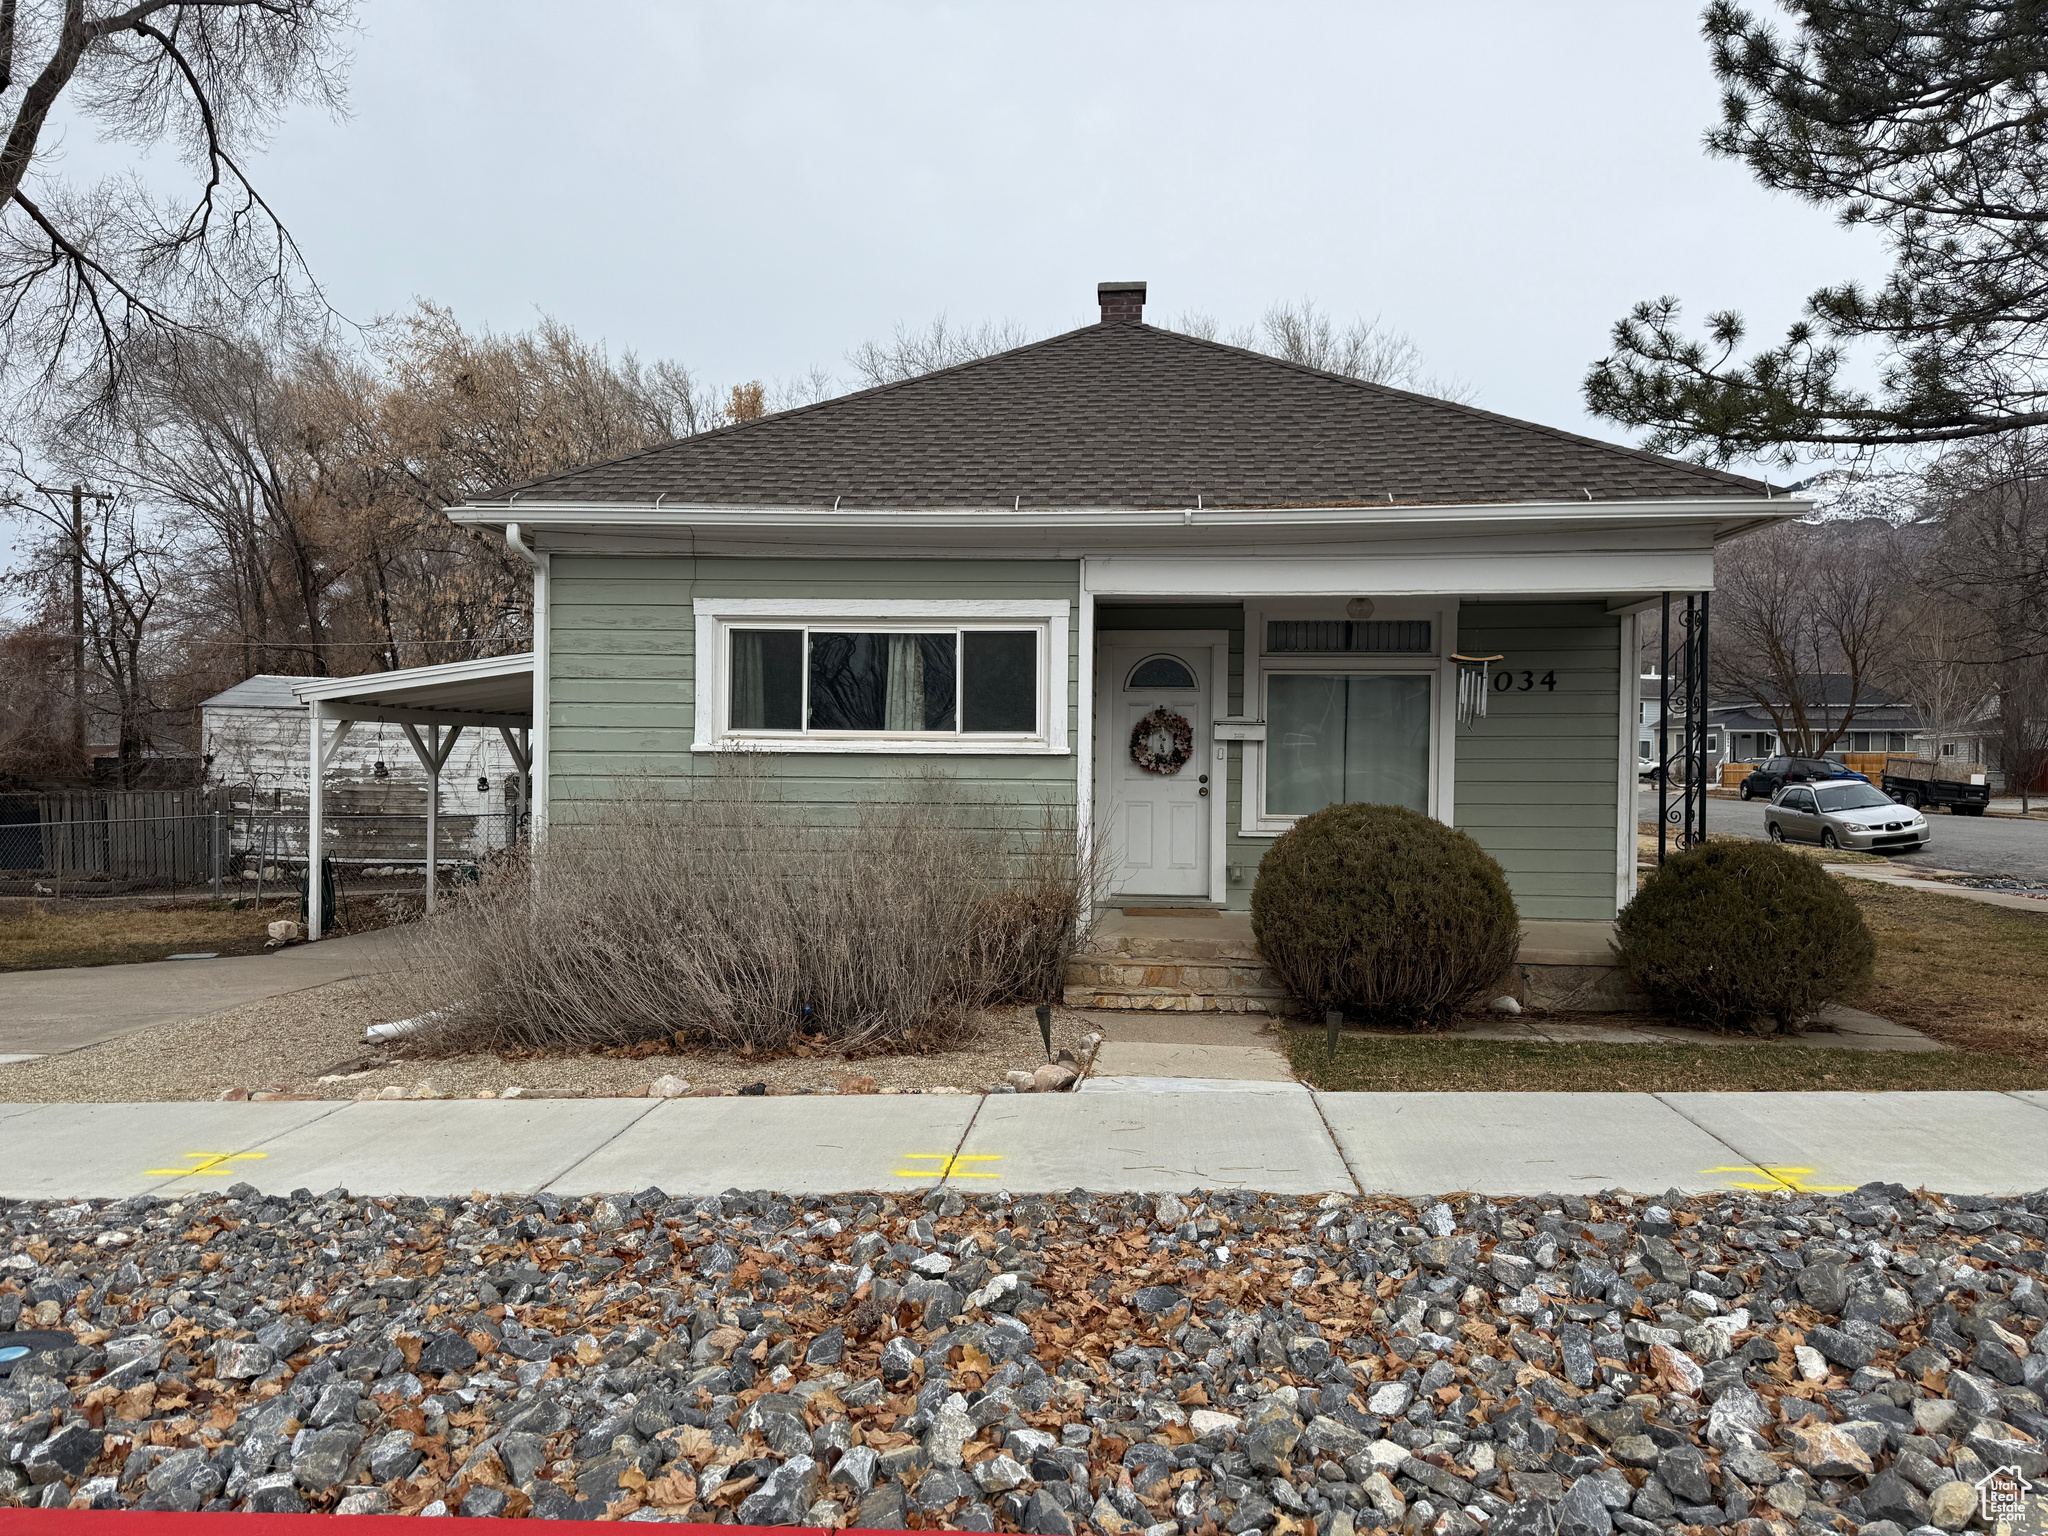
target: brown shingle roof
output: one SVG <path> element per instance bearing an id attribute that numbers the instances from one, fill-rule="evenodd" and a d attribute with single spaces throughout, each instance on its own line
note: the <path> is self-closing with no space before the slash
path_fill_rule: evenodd
<path id="1" fill-rule="evenodd" d="M 1138 323 L 1107 322 L 945 370 L 779 414 L 498 492 L 484 500 L 607 502 L 874 507 L 1083 507 L 1241 507 L 1397 502 L 1408 504 L 1761 495 L 1759 482 L 1417 394 L 1362 382 Z"/>

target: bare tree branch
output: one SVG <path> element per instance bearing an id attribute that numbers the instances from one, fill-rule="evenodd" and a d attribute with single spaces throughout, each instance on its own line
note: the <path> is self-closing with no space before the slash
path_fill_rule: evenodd
<path id="1" fill-rule="evenodd" d="M 144 335 L 231 331 L 259 323 L 296 324 L 324 316 L 319 290 L 286 224 L 248 175 L 246 150 L 263 142 L 286 109 L 304 101 L 340 110 L 346 57 L 338 46 L 355 0 L 140 0 L 94 12 L 88 0 L 0 0 L 0 70 L 12 81 L 16 52 L 26 46 L 41 60 L 8 121 L 0 149 L 0 385 L 19 406 L 71 422 L 112 411 L 130 375 L 121 353 Z M 195 171 L 188 203 L 161 202 L 132 177 L 80 187 L 57 180 L 47 165 L 50 116 L 60 99 L 108 136 L 147 146 L 169 142 Z"/>

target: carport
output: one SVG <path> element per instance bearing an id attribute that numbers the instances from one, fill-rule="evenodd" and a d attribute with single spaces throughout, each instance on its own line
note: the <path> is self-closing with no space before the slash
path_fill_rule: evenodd
<path id="1" fill-rule="evenodd" d="M 518 808 L 522 818 L 533 807 L 536 830 L 545 802 L 545 750 L 535 752 L 534 657 L 531 652 L 346 678 L 313 679 L 294 685 L 293 691 L 309 708 L 308 853 L 313 860 L 324 845 L 324 778 L 340 746 L 356 722 L 395 723 L 403 729 L 428 777 L 425 908 L 435 910 L 438 866 L 437 829 L 441 772 L 464 728 L 496 729 L 519 770 Z M 321 881 L 308 878 L 307 938 L 314 941 L 322 937 Z"/>

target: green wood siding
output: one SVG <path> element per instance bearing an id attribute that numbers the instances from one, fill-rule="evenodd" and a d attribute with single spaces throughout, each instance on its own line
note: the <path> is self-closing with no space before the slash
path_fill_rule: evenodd
<path id="1" fill-rule="evenodd" d="M 1458 649 L 1468 654 L 1505 654 L 1498 668 L 1556 674 L 1557 689 L 1490 694 L 1488 717 L 1457 729 L 1454 821 L 1502 864 L 1525 918 L 1608 919 L 1615 915 L 1621 670 L 1618 619 L 1596 603 L 1466 604 L 1459 613 Z"/>
<path id="2" fill-rule="evenodd" d="M 1064 599 L 1071 603 L 1069 650 L 1078 655 L 1078 563 L 1069 561 L 865 560 L 748 559 L 555 554 L 550 565 L 549 759 L 551 814 L 558 825 L 573 824 L 612 800 L 626 782 L 647 782 L 686 798 L 694 781 L 718 770 L 715 755 L 692 752 L 695 720 L 694 598 L 886 599 Z M 1033 819 L 1036 806 L 1074 804 L 1075 756 L 1068 755 L 966 756 L 819 754 L 765 755 L 785 802 L 813 806 L 820 821 L 847 814 L 855 804 L 887 793 L 890 782 L 933 763 L 966 786 L 969 803 L 987 807 L 991 826 Z M 1069 741 L 1076 739 L 1077 679 L 1068 677 Z"/>
<path id="3" fill-rule="evenodd" d="M 1078 657 L 1078 564 L 1066 561 L 715 559 L 557 554 L 551 566 L 550 761 L 552 815 L 570 825 L 611 800 L 626 780 L 646 780 L 685 797 L 716 762 L 693 751 L 695 597 L 1065 599 L 1074 605 L 1069 645 Z M 1614 914 L 1620 688 L 1619 621 L 1596 603 L 1465 604 L 1459 615 L 1459 650 L 1504 653 L 1515 673 L 1557 671 L 1558 688 L 1491 695 L 1488 719 L 1457 730 L 1454 820 L 1502 863 L 1525 917 L 1608 918 Z M 1014 826 L 1041 805 L 1072 806 L 1078 757 L 1062 756 L 767 755 L 782 796 L 828 821 L 887 791 L 892 780 L 934 762 L 967 786 L 969 802 L 987 807 L 989 826 Z M 1242 603 L 1119 606 L 1101 602 L 1095 610 L 1098 631 L 1221 630 L 1230 633 L 1229 709 L 1243 714 L 1244 612 Z M 1231 744 L 1227 764 L 1227 859 L 1243 876 L 1228 885 L 1228 906 L 1244 908 L 1269 837 L 1241 835 L 1242 746 Z M 1069 741 L 1079 740 L 1078 676 L 1069 676 Z"/>

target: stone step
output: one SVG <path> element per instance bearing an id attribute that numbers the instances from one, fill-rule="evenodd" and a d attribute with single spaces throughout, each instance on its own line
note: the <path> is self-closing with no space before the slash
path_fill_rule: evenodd
<path id="1" fill-rule="evenodd" d="M 1224 933 L 1194 937 L 1182 934 L 1158 935 L 1112 932 L 1097 934 L 1090 939 L 1090 952 L 1102 958 L 1117 957 L 1148 960 L 1186 961 L 1219 960 L 1253 964 L 1260 963 L 1256 947 L 1249 937 Z"/>
<path id="2" fill-rule="evenodd" d="M 1222 959 L 1184 958 L 1145 959 L 1113 954 L 1088 954 L 1075 957 L 1067 969 L 1066 984 L 1103 990 L 1183 991 L 1221 993 L 1282 991 L 1279 981 L 1257 960 L 1235 962 Z"/>
<path id="3" fill-rule="evenodd" d="M 1147 909 L 1136 912 L 1127 909 L 1102 920 L 1067 970 L 1065 1000 L 1070 1007 L 1131 1011 L 1280 1014 L 1292 1011 L 1289 996 L 1256 952 L 1248 914 L 1201 911 L 1180 915 Z"/>
<path id="4" fill-rule="evenodd" d="M 1126 988 L 1069 984 L 1064 990 L 1063 1003 L 1067 1008 L 1109 1011 L 1181 1012 L 1252 1014 L 1284 1016 L 1294 1011 L 1292 1000 L 1281 990 L 1237 990 L 1225 993 L 1207 992 L 1175 988 Z"/>

